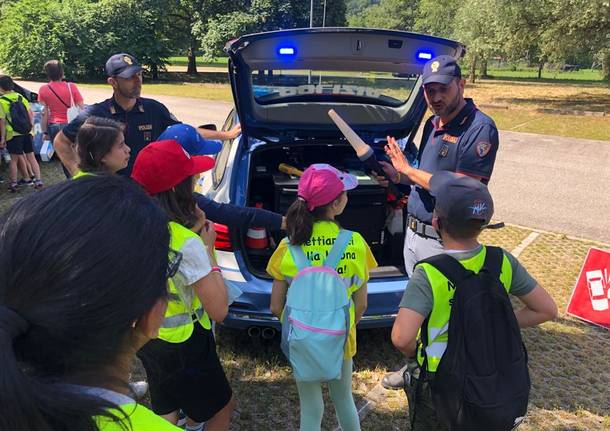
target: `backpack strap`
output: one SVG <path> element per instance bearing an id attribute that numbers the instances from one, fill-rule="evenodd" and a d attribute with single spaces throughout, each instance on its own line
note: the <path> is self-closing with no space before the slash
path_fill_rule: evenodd
<path id="1" fill-rule="evenodd" d="M 443 253 L 438 255 L 432 256 L 426 259 L 419 261 L 416 266 L 422 263 L 427 263 L 434 267 L 439 271 L 451 282 L 456 286 L 473 273 L 473 272 L 465 268 L 459 261 L 448 254 Z"/>
<path id="2" fill-rule="evenodd" d="M 341 229 L 338 235 L 335 240 L 334 244 L 324 262 L 324 266 L 334 269 L 336 268 L 340 260 L 352 237 L 353 233 L 352 231 L 346 230 Z"/>
<path id="3" fill-rule="evenodd" d="M 291 245 L 288 241 L 288 248 L 291 254 L 293 260 L 296 266 L 298 271 L 300 271 L 305 268 L 311 266 L 311 263 L 303 251 L 301 245 Z"/>
<path id="4" fill-rule="evenodd" d="M 497 247 L 489 246 L 485 246 L 486 250 L 486 255 L 484 263 L 483 268 L 495 278 L 500 278 L 503 261 L 503 252 L 501 248 Z"/>

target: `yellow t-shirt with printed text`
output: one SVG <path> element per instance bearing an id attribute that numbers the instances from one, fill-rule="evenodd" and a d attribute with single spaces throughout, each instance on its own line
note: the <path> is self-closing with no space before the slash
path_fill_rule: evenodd
<path id="1" fill-rule="evenodd" d="M 352 237 L 336 269 L 340 276 L 351 281 L 348 291 L 350 297 L 369 280 L 369 271 L 378 265 L 367 243 L 359 233 L 353 232 Z M 336 223 L 328 221 L 315 222 L 310 240 L 301 247 L 313 266 L 322 266 L 325 257 L 331 249 L 335 239 L 338 235 L 340 228 Z M 283 239 L 272 256 L 267 266 L 267 271 L 274 279 L 291 281 L 298 271 L 288 247 L 288 241 Z M 353 306 L 351 312 L 352 324 L 346 345 L 344 358 L 348 359 L 353 357 L 356 352 L 356 327 L 354 323 Z"/>

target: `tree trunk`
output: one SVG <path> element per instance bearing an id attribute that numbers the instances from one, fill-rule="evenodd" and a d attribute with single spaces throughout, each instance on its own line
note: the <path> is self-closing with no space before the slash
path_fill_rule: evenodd
<path id="1" fill-rule="evenodd" d="M 480 78 L 488 78 L 488 62 L 487 58 L 483 58 L 481 62 L 480 71 Z"/>
<path id="2" fill-rule="evenodd" d="M 187 55 L 188 62 L 187 69 L 187 74 L 195 75 L 198 73 L 196 63 L 195 49 L 193 45 L 192 43 L 188 50 Z"/>
<path id="3" fill-rule="evenodd" d="M 541 60 L 538 65 L 538 79 L 542 79 L 541 78 L 542 71 L 545 63 L 543 60 Z"/>
<path id="4" fill-rule="evenodd" d="M 152 79 L 154 80 L 158 80 L 159 78 L 158 70 L 158 66 L 156 63 L 151 65 L 151 69 Z"/>
<path id="5" fill-rule="evenodd" d="M 603 54 L 601 58 L 602 74 L 602 79 L 606 81 L 610 81 L 610 50 L 606 50 Z"/>
<path id="6" fill-rule="evenodd" d="M 469 78 L 471 83 L 475 83 L 476 78 L 476 74 L 477 54 L 473 54 L 471 61 L 470 68 L 470 74 Z"/>

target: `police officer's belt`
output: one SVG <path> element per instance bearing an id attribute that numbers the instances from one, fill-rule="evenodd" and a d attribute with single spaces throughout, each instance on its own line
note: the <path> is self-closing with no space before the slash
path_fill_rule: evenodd
<path id="1" fill-rule="evenodd" d="M 412 230 L 416 234 L 424 238 L 428 238 L 438 240 L 440 239 L 436 231 L 432 225 L 421 221 L 409 214 L 407 218 L 407 224 L 408 228 Z"/>

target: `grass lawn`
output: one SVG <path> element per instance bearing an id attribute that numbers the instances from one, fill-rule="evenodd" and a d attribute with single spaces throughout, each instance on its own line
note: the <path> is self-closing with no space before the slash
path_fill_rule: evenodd
<path id="1" fill-rule="evenodd" d="M 580 69 L 579 71 L 563 72 L 556 70 L 550 70 L 544 69 L 542 72 L 542 80 L 546 81 L 555 82 L 558 80 L 563 81 L 589 81 L 593 82 L 597 81 L 601 81 L 602 76 L 600 70 L 588 69 Z M 493 78 L 497 79 L 501 78 L 506 79 L 515 79 L 513 78 L 538 80 L 538 73 L 537 68 L 530 68 L 523 70 L 491 69 L 488 70 L 488 75 Z"/>
<path id="2" fill-rule="evenodd" d="M 228 57 L 220 57 L 215 59 L 214 61 L 208 62 L 203 61 L 201 56 L 196 58 L 196 63 L 197 67 L 226 67 L 228 61 Z M 188 64 L 188 60 L 186 56 L 175 56 L 173 57 L 169 57 L 168 61 L 171 66 L 182 66 L 186 67 Z"/>

